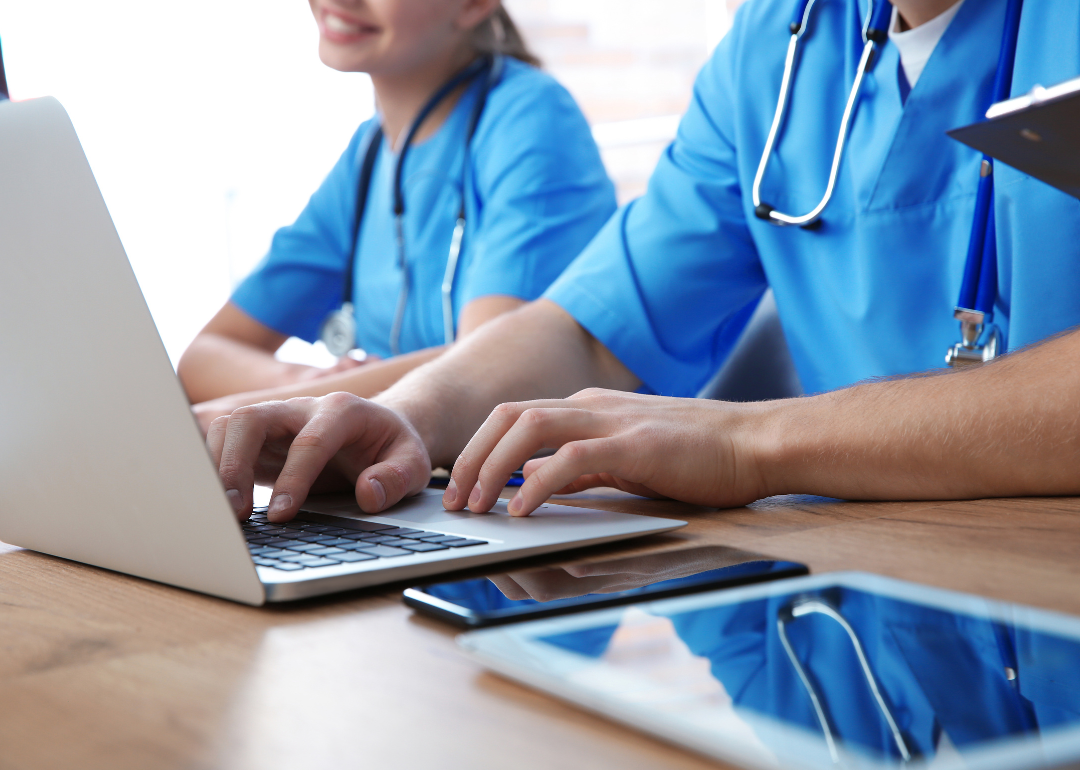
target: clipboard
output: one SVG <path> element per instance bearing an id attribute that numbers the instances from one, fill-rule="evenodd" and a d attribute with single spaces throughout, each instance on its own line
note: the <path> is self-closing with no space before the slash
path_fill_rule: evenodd
<path id="1" fill-rule="evenodd" d="M 1028 94 L 994 104 L 986 114 L 987 120 L 948 131 L 949 136 L 981 152 L 1042 181 L 1076 198 L 1080 198 L 1080 77 L 1046 88 L 1037 86 Z"/>

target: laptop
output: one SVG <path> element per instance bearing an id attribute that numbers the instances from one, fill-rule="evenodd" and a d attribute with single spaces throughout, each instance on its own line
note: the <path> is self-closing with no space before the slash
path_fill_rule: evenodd
<path id="1" fill-rule="evenodd" d="M 439 490 L 430 489 L 379 515 L 364 515 L 349 495 L 311 499 L 295 522 L 272 526 L 259 510 L 243 525 L 237 522 L 163 346 L 69 118 L 55 98 L 0 103 L 0 377 L 0 542 L 252 605 L 284 601 L 425 576 L 506 560 L 667 531 L 686 525 L 682 521 L 546 504 L 529 518 L 510 518 L 502 502 L 489 514 L 445 511 Z"/>

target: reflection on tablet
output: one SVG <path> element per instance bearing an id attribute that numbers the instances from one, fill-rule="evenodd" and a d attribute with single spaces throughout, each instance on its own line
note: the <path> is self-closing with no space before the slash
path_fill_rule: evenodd
<path id="1" fill-rule="evenodd" d="M 525 569 L 474 579 L 428 585 L 406 591 L 405 599 L 411 605 L 431 613 L 434 604 L 488 623 L 542 614 L 549 615 L 575 608 L 596 606 L 737 585 L 805 574 L 806 566 L 793 562 L 777 560 L 763 555 L 725 546 L 704 546 L 601 561 L 576 562 L 550 567 Z"/>
<path id="2" fill-rule="evenodd" d="M 950 765 L 968 767 L 1012 767 L 1051 766 L 1080 759 L 1080 621 L 966 596 L 943 603 L 915 601 L 919 593 L 958 596 L 914 586 L 911 591 L 875 591 L 876 586 L 909 585 L 870 576 L 846 577 L 822 576 L 736 590 L 751 599 L 733 600 L 729 592 L 705 594 L 471 634 L 462 642 L 487 664 L 514 677 L 533 669 L 527 681 L 712 755 L 756 766 L 780 764 L 804 767 Z M 521 663 L 503 664 L 499 659 L 505 640 L 513 638 Z"/>

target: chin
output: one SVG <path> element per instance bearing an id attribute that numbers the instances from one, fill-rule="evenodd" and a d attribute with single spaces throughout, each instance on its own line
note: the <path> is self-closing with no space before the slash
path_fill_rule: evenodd
<path id="1" fill-rule="evenodd" d="M 345 49 L 341 46 L 330 43 L 324 40 L 320 40 L 319 49 L 319 57 L 323 64 L 335 70 L 343 72 L 369 72 L 369 56 L 350 49 Z"/>

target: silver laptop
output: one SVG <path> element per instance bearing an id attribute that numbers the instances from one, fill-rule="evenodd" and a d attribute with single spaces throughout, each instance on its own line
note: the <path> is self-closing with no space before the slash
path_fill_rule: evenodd
<path id="1" fill-rule="evenodd" d="M 37 551 L 253 605 L 414 578 L 509 559 L 672 530 L 686 522 L 547 504 L 529 518 L 510 518 L 501 502 L 491 514 L 445 511 L 439 490 L 429 490 L 378 516 L 364 515 L 349 497 L 310 500 L 297 521 L 275 527 L 257 515 L 242 526 L 237 523 L 162 344 L 68 116 L 57 100 L 45 98 L 18 103 L 0 102 L 0 540 Z"/>

